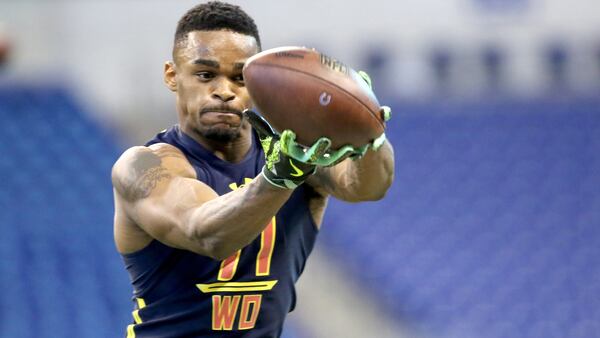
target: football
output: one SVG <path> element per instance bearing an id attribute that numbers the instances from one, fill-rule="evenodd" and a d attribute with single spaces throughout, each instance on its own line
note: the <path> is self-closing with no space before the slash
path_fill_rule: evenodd
<path id="1" fill-rule="evenodd" d="M 354 70 L 344 64 L 313 49 L 301 47 L 282 47 L 262 51 L 246 61 L 243 70 L 245 85 L 257 110 L 279 133 L 288 128 L 297 135 L 297 142 L 308 147 L 321 137 L 328 137 L 332 142 L 331 149 L 335 150 L 345 145 L 359 147 L 371 142 L 382 134 L 385 128 L 384 117 L 377 99 L 367 82 Z"/>

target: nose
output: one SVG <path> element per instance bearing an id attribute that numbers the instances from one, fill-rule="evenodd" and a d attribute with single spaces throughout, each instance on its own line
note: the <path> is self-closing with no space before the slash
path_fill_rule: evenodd
<path id="1" fill-rule="evenodd" d="M 235 93 L 230 86 L 232 85 L 228 79 L 221 78 L 221 79 L 215 82 L 215 86 L 213 90 L 212 97 L 223 102 L 227 102 L 235 99 Z"/>

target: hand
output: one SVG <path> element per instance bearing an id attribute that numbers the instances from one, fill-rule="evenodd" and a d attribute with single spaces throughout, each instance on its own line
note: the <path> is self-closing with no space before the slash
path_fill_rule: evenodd
<path id="1" fill-rule="evenodd" d="M 245 110 L 244 114 L 248 119 L 250 123 L 256 131 L 258 135 L 266 157 L 266 163 L 262 171 L 265 178 L 268 182 L 275 186 L 286 189 L 293 189 L 300 185 L 311 175 L 315 173 L 317 165 L 309 160 L 321 157 L 328 150 L 331 144 L 330 140 L 323 138 L 318 140 L 313 146 L 308 149 L 303 148 L 295 142 L 295 134 L 290 130 L 283 131 L 281 135 L 276 133 L 265 119 L 251 110 Z M 291 152 L 296 153 L 301 153 L 306 157 L 307 161 L 300 161 L 289 155 Z"/>

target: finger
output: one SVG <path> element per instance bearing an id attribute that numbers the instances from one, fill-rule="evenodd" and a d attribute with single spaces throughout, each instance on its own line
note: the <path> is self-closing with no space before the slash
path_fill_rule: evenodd
<path id="1" fill-rule="evenodd" d="M 373 89 L 372 88 L 372 81 L 370 77 L 366 72 L 361 70 L 362 71 L 358 71 L 358 73 L 364 81 L 368 84 L 369 88 Z"/>
<path id="2" fill-rule="evenodd" d="M 380 108 L 380 112 L 382 119 L 386 122 L 390 120 L 392 116 L 392 112 L 390 107 L 386 106 L 381 106 Z"/>
<path id="3" fill-rule="evenodd" d="M 281 151 L 287 156 L 301 162 L 305 162 L 305 149 L 297 144 L 295 141 L 295 137 L 296 137 L 294 132 L 290 130 L 284 130 L 281 135 L 280 143 L 279 143 Z"/>
<path id="4" fill-rule="evenodd" d="M 309 163 L 314 163 L 326 153 L 330 149 L 331 145 L 331 140 L 325 137 L 321 137 L 307 150 L 306 155 L 308 159 Z"/>
<path id="5" fill-rule="evenodd" d="M 308 149 L 298 145 L 295 140 L 296 135 L 290 130 L 285 130 L 281 136 L 281 143 L 282 151 L 287 155 L 301 162 L 309 164 L 321 164 L 321 162 L 327 160 L 324 156 L 331 147 L 331 140 L 325 137 L 323 137 L 318 140 Z"/>
<path id="6" fill-rule="evenodd" d="M 282 142 L 287 144 L 291 143 L 295 143 L 296 134 L 291 130 L 287 129 L 286 130 L 285 129 L 281 135 L 281 138 Z"/>
<path id="7" fill-rule="evenodd" d="M 333 158 L 324 165 L 328 167 L 334 166 L 340 163 L 347 158 L 351 157 L 353 153 L 354 152 L 343 152 L 339 154 L 338 155 L 334 160 Z"/>
<path id="8" fill-rule="evenodd" d="M 255 112 L 249 109 L 243 111 L 243 115 L 247 117 L 249 122 L 252 126 L 258 133 L 264 137 L 270 136 L 275 138 L 277 134 L 266 120 Z"/>
<path id="9" fill-rule="evenodd" d="M 378 138 L 373 141 L 372 145 L 372 149 L 375 151 L 376 151 L 382 146 L 386 139 L 386 137 L 385 133 L 382 133 Z"/>

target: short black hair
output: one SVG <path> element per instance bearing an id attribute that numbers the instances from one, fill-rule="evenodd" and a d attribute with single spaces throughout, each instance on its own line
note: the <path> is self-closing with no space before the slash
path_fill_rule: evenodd
<path id="1" fill-rule="evenodd" d="M 174 49 L 182 42 L 186 39 L 189 32 L 200 30 L 209 31 L 220 30 L 224 29 L 254 37 L 257 43 L 258 49 L 261 50 L 261 43 L 257 27 L 253 19 L 243 10 L 238 6 L 218 1 L 209 1 L 209 2 L 197 5 L 186 12 L 179 21 L 176 29 L 174 41 Z"/>

